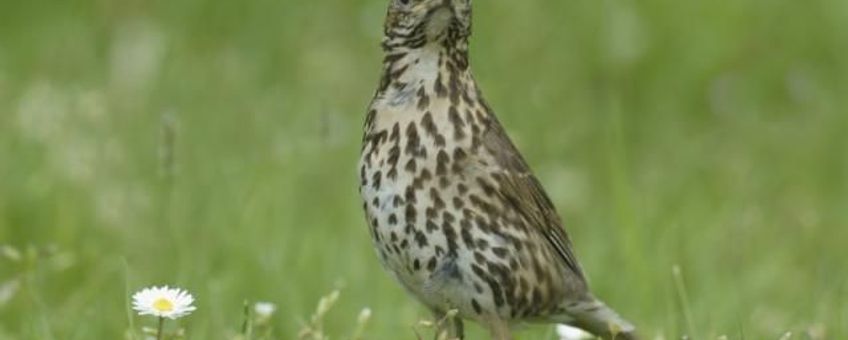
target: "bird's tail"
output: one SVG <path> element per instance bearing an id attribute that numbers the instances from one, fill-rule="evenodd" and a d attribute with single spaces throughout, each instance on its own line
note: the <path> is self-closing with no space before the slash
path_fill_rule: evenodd
<path id="1" fill-rule="evenodd" d="M 601 301 L 591 296 L 589 299 L 573 304 L 569 305 L 568 312 L 572 318 L 568 324 L 585 330 L 606 340 L 638 340 L 634 326 L 615 312 Z"/>

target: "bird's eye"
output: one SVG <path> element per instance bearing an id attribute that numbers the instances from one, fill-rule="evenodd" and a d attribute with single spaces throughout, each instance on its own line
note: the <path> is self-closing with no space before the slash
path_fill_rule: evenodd
<path id="1" fill-rule="evenodd" d="M 403 5 L 408 5 L 410 2 L 410 0 L 398 0 L 399 3 Z"/>

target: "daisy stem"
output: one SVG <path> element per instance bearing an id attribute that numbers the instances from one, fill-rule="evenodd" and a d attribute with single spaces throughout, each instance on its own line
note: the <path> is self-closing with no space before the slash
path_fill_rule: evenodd
<path id="1" fill-rule="evenodd" d="M 158 326 L 156 339 L 158 340 L 162 340 L 163 338 L 164 318 L 165 317 L 159 317 L 159 321 Z"/>

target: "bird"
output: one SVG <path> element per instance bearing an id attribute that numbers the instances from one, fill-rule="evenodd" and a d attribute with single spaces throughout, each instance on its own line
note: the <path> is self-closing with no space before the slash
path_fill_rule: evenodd
<path id="1" fill-rule="evenodd" d="M 428 308 L 440 322 L 438 331 L 457 339 L 465 338 L 463 320 L 476 322 L 488 331 L 492 339 L 512 340 L 512 327 L 527 323 L 568 324 L 605 339 L 637 339 L 635 327 L 591 293 L 569 237 L 551 200 L 484 98 L 472 74 L 469 62 L 472 0 L 390 0 L 384 25 L 382 72 L 378 86 L 366 113 L 359 166 L 359 190 L 372 242 L 382 266 L 410 293 Z"/>

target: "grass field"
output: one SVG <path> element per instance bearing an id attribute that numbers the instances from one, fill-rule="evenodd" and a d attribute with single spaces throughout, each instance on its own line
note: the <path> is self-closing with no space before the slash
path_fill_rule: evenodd
<path id="1" fill-rule="evenodd" d="M 378 79 L 381 55 L 378 46 L 386 0 L 124 1 L 0 1 L 0 245 L 6 245 L 0 260 L 0 339 L 120 339 L 128 329 L 154 325 L 152 320 L 131 316 L 126 307 L 133 291 L 150 285 L 175 284 L 196 294 L 198 311 L 179 321 L 190 339 L 227 339 L 239 330 L 244 300 L 273 302 L 281 308 L 272 321 L 277 339 L 293 339 L 321 296 L 341 288 L 340 299 L 324 320 L 331 339 L 345 339 L 353 330 L 359 310 L 369 306 L 374 313 L 365 339 L 413 339 L 412 324 L 430 316 L 377 265 L 358 202 L 356 170 L 362 119 Z M 848 339 L 848 50 L 848 2 L 842 0 L 634 1 L 630 0 L 522 1 L 476 1 L 472 64 L 487 97 L 548 190 L 563 217 L 596 293 L 635 322 L 647 338 L 675 339 L 686 333 L 696 339 L 776 339 L 791 330 L 793 339 Z M 551 327 L 529 327 L 519 333 L 521 339 L 553 339 Z M 480 330 L 472 326 L 470 339 L 485 338 Z"/>

